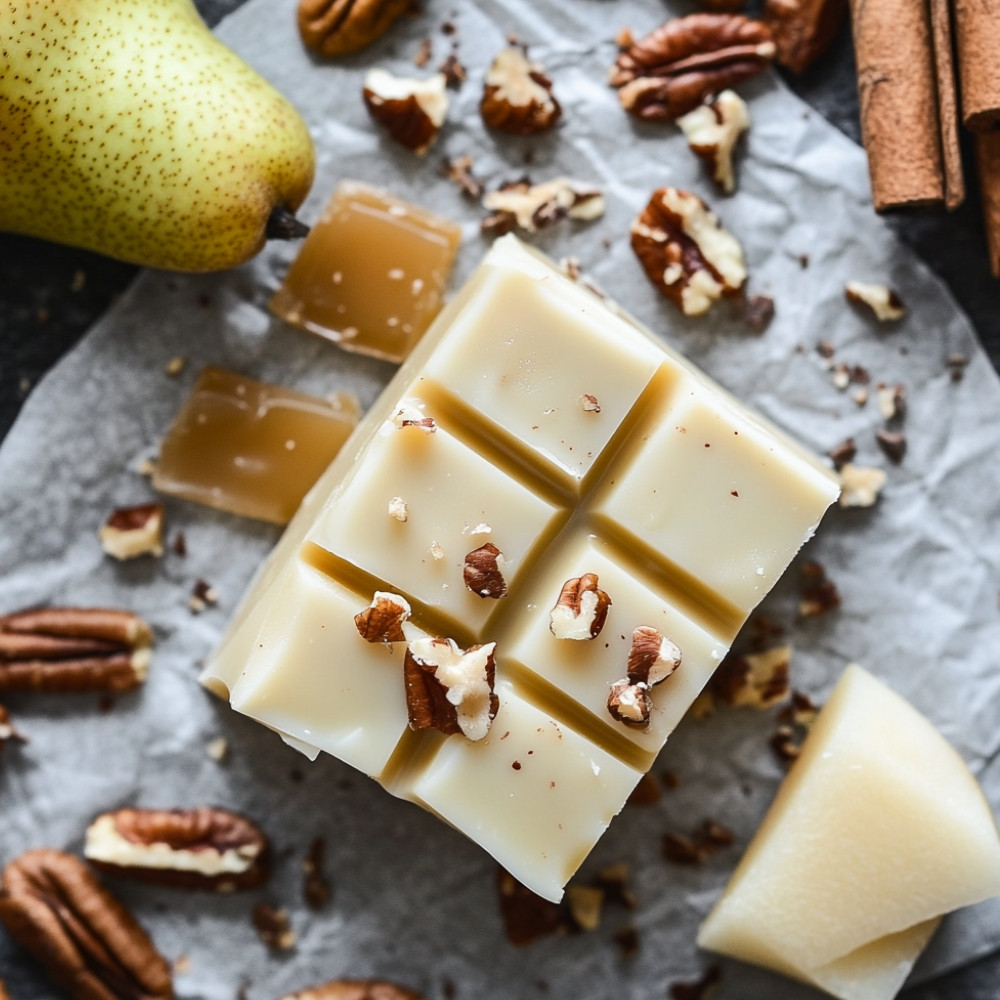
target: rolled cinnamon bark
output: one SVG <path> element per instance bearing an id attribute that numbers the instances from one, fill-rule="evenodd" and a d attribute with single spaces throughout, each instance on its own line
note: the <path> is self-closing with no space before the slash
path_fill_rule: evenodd
<path id="1" fill-rule="evenodd" d="M 991 271 L 994 277 L 1000 278 L 1000 130 L 991 132 L 981 133 L 976 136 L 977 155 L 987 244 Z"/>
<path id="2" fill-rule="evenodd" d="M 955 70 L 953 56 L 953 37 L 950 0 L 929 0 L 930 17 L 933 43 L 933 56 L 936 76 L 944 189 L 945 207 L 950 210 L 957 208 L 965 199 L 965 186 L 961 160 L 958 121 L 958 105 Z"/>
<path id="3" fill-rule="evenodd" d="M 958 58 L 961 80 L 963 120 L 966 127 L 974 131 L 986 131 L 1000 126 L 1000 0 L 955 0 L 956 29 Z"/>
<path id="4" fill-rule="evenodd" d="M 944 202 L 943 166 L 929 13 L 924 0 L 851 0 L 852 22 L 857 64 L 863 142 L 868 154 L 874 206 L 878 212 L 905 207 L 938 206 Z"/>

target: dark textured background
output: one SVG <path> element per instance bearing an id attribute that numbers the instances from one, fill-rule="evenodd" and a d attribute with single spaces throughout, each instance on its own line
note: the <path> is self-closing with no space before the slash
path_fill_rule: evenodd
<path id="1" fill-rule="evenodd" d="M 135 275 L 137 269 L 92 254 L 7 234 L 0 234 L 0 440 L 6 434 L 28 392 L 45 372 L 109 306 Z M 971 172 L 971 148 L 964 149 L 969 196 L 959 211 L 897 216 L 889 220 L 894 229 L 946 283 L 957 301 L 970 317 L 995 366 L 1000 370 L 1000 283 L 989 275 L 976 181 Z M 859 142 L 858 102 L 849 30 L 845 27 L 828 54 L 800 78 L 787 77 L 792 88 L 846 134 Z M 1000 995 L 1000 960 L 993 956 L 935 983 L 908 992 L 911 1000 L 997 1000 Z M 212 25 L 241 4 L 241 0 L 195 0 L 206 20 Z"/>

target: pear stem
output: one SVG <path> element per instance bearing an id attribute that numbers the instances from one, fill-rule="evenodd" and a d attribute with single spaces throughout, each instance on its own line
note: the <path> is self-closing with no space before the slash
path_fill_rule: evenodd
<path id="1" fill-rule="evenodd" d="M 272 211 L 268 219 L 265 229 L 265 235 L 267 239 L 277 239 L 286 240 L 304 238 L 309 232 L 311 228 L 299 220 L 283 206 L 276 206 Z"/>

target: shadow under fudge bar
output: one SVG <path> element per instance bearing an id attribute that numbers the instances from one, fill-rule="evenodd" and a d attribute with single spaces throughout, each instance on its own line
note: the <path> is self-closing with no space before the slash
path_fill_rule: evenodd
<path id="1" fill-rule="evenodd" d="M 394 794 L 419 803 L 478 842 L 527 887 L 555 900 L 708 679 L 752 609 L 769 591 L 838 493 L 836 479 L 822 464 L 644 331 L 511 236 L 498 240 L 475 275 L 442 313 L 311 493 L 251 589 L 203 676 L 203 683 L 310 755 L 324 749 L 374 777 Z M 406 638 L 448 637 L 462 647 L 495 642 L 497 714 L 484 740 L 409 728 L 403 677 L 405 643 L 369 643 L 361 637 L 353 619 L 379 591 L 403 595 L 412 609 Z M 625 676 L 632 631 L 650 625 L 681 648 L 682 664 L 653 690 L 649 727 L 626 726 L 607 711 L 610 685 Z M 612 601 L 603 631 L 591 640 L 557 639 L 549 629 L 549 614 L 566 580 L 593 572 Z M 489 541 L 502 552 L 507 596 L 485 599 L 463 585 L 465 555 Z M 402 409 L 432 418 L 434 431 L 391 418 Z"/>

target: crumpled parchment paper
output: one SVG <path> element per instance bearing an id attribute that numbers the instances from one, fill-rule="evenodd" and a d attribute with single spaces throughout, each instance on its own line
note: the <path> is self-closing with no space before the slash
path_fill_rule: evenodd
<path id="1" fill-rule="evenodd" d="M 754 119 L 733 198 L 718 196 L 676 127 L 636 125 L 604 83 L 621 26 L 647 32 L 669 12 L 660 3 L 595 0 L 454 0 L 407 19 L 366 54 L 335 63 L 312 60 L 298 40 L 293 0 L 250 0 L 218 33 L 298 104 L 319 147 L 318 175 L 302 219 L 313 221 L 340 177 L 362 178 L 464 222 L 467 233 L 451 287 L 471 273 L 483 251 L 478 210 L 436 171 L 442 157 L 469 154 L 489 187 L 527 172 L 538 181 L 563 173 L 604 186 L 608 213 L 594 224 L 562 224 L 532 241 L 555 257 L 575 256 L 590 278 L 726 386 L 821 453 L 853 434 L 861 463 L 887 466 L 889 485 L 873 510 L 832 510 L 803 556 L 820 560 L 842 592 L 842 609 L 809 621 L 796 621 L 797 563 L 762 609 L 794 642 L 793 685 L 822 700 L 849 660 L 867 665 L 927 714 L 970 763 L 995 807 L 1000 807 L 999 731 L 1000 415 L 998 380 L 948 293 L 871 211 L 864 154 L 770 77 L 743 86 Z M 351 388 L 368 406 L 392 373 L 392 366 L 342 352 L 269 316 L 265 307 L 296 248 L 278 244 L 241 269 L 202 277 L 146 272 L 33 393 L 0 452 L 0 610 L 41 603 L 124 606 L 143 614 L 155 627 L 157 648 L 147 685 L 107 709 L 96 696 L 6 698 L 16 723 L 32 742 L 7 749 L 0 764 L 0 861 L 42 844 L 76 852 L 95 813 L 132 804 L 167 807 L 214 803 L 239 809 L 263 823 L 276 849 L 275 875 L 260 892 L 215 898 L 113 882 L 169 958 L 185 957 L 175 978 L 179 997 L 264 999 L 337 976 L 393 978 L 435 998 L 447 996 L 662 999 L 672 981 L 694 979 L 707 959 L 695 952 L 695 933 L 765 811 L 784 772 L 767 747 L 774 714 L 732 709 L 680 727 L 655 766 L 676 772 L 683 783 L 651 806 L 626 808 L 583 867 L 581 881 L 611 862 L 628 861 L 639 906 L 632 912 L 609 907 L 598 931 L 514 948 L 503 939 L 490 857 L 444 825 L 328 756 L 311 763 L 198 687 L 195 677 L 276 529 L 168 499 L 169 538 L 183 529 L 189 553 L 119 564 L 103 556 L 95 532 L 111 508 L 151 497 L 137 466 L 151 454 L 202 366 L 210 363 L 319 394 Z M 749 294 L 772 294 L 778 313 L 765 334 L 751 334 L 727 305 L 688 321 L 649 286 L 628 246 L 628 224 L 653 189 L 668 182 L 703 194 L 744 244 L 751 270 Z M 439 144 L 421 161 L 381 138 L 361 106 L 360 77 L 375 62 L 410 75 L 421 37 L 433 39 L 435 67 L 453 43 L 440 29 L 447 19 L 468 73 Z M 489 136 L 476 114 L 482 73 L 510 32 L 525 41 L 553 78 L 566 118 L 556 135 L 529 141 Z M 864 365 L 874 382 L 906 385 L 909 451 L 900 467 L 889 466 L 873 442 L 881 421 L 873 398 L 862 408 L 836 388 L 814 346 L 822 339 L 835 345 L 835 361 Z M 928 978 L 1000 947 L 1000 905 L 986 904 L 947 919 L 916 975 Z M 689 835 L 708 816 L 734 830 L 737 842 L 697 867 L 678 868 L 661 859 L 660 840 L 667 830 Z M 887 328 L 844 302 L 843 286 L 849 278 L 886 281 L 910 307 L 905 321 Z M 809 989 L 736 963 L 725 963 L 720 998 L 805 998 Z M 259 898 L 288 908 L 299 943 L 281 957 L 269 954 L 250 925 L 250 909 Z M 334 899 L 320 912 L 302 902 L 300 866 L 312 837 L 324 836 Z M 17 1000 L 49 997 L 52 988 L 4 935 L 0 935 L 0 972 Z M 198 577 L 216 586 L 221 603 L 195 617 L 186 601 Z M 639 931 L 640 951 L 624 962 L 611 936 L 627 924 Z M 962 381 L 951 381 L 945 359 L 959 352 L 970 359 Z M 222 764 L 208 757 L 207 744 L 223 735 L 230 753 Z M 171 379 L 163 369 L 174 355 L 188 359 L 183 375 Z"/>

